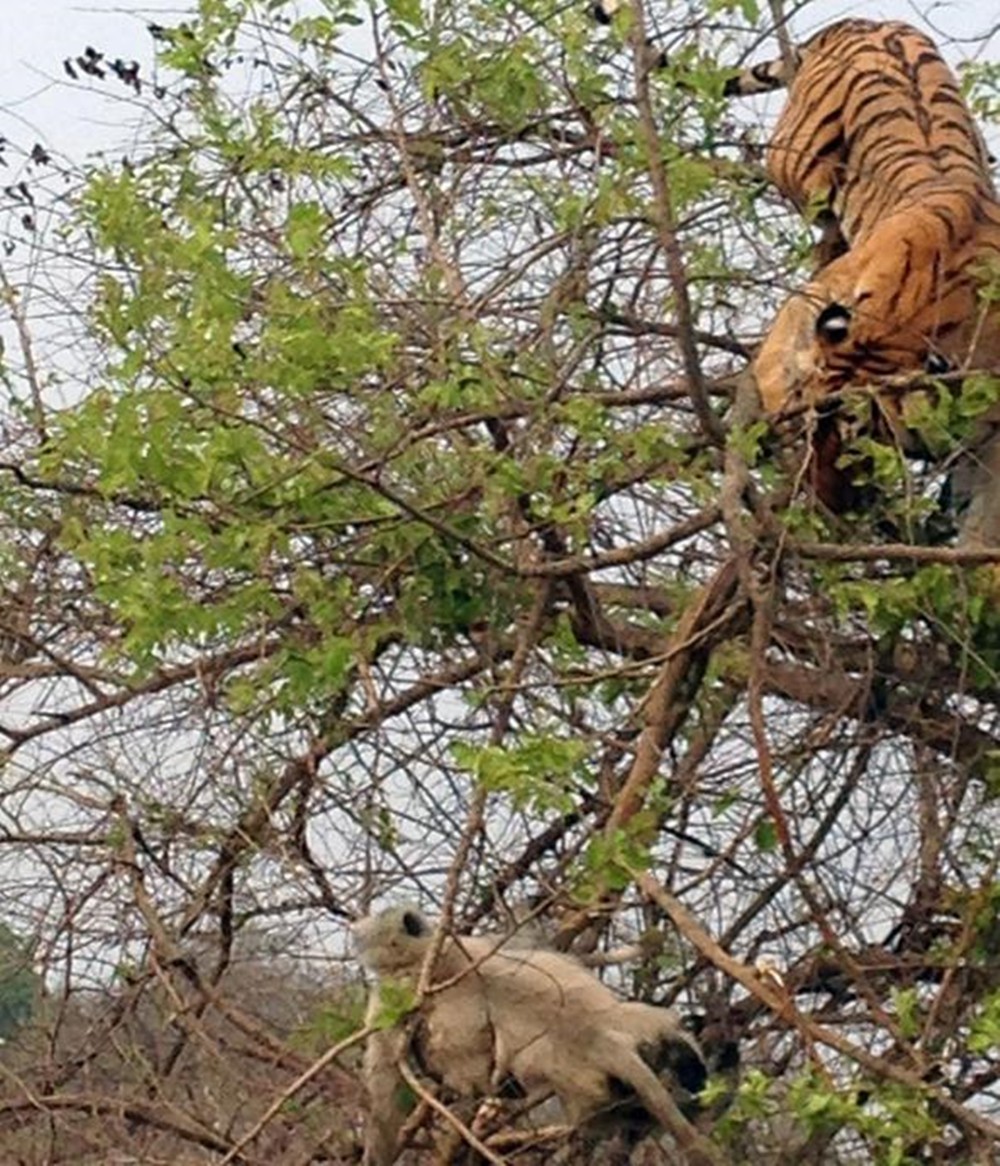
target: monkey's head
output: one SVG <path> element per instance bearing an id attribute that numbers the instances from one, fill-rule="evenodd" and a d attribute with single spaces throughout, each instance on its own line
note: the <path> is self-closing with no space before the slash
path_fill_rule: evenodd
<path id="1" fill-rule="evenodd" d="M 418 969 L 423 961 L 433 930 L 433 924 L 417 908 L 410 905 L 390 907 L 358 921 L 352 925 L 353 939 L 360 961 L 372 971 L 380 975 L 386 975 Z"/>

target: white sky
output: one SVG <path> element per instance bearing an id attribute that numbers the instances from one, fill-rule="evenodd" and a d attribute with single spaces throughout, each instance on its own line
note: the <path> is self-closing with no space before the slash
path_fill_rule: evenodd
<path id="1" fill-rule="evenodd" d="M 74 0 L 0 0 L 3 23 L 3 54 L 0 63 L 0 134 L 29 148 L 36 139 L 77 163 L 98 148 L 126 146 L 137 112 L 122 104 L 129 92 L 113 80 L 99 87 L 106 96 L 96 93 L 86 77 L 77 86 L 64 74 L 62 60 L 79 55 L 88 44 L 112 57 L 140 60 L 144 78 L 152 77 L 152 42 L 146 29 L 148 20 L 176 21 L 190 5 L 183 0 L 145 0 L 141 7 L 99 1 L 89 4 Z M 993 0 L 887 0 L 866 4 L 857 0 L 809 0 L 793 19 L 794 34 L 800 39 L 827 22 L 845 15 L 904 19 L 927 27 L 953 62 L 982 51 L 987 59 L 1000 60 L 1000 31 L 995 31 L 982 50 L 976 42 L 991 29 L 1000 29 L 1000 3 Z M 786 0 L 786 8 L 794 8 L 794 0 Z M 657 0 L 649 0 L 654 12 Z"/>
<path id="2" fill-rule="evenodd" d="M 152 77 L 153 43 L 145 26 L 150 20 L 172 23 L 188 6 L 181 0 L 145 0 L 141 8 L 107 3 L 82 4 L 77 0 L 0 0 L 3 23 L 3 54 L 0 60 L 0 134 L 28 149 L 36 140 L 79 163 L 89 153 L 104 146 L 118 146 L 129 139 L 128 127 L 136 121 L 135 113 L 121 106 L 129 91 L 113 79 L 100 86 L 107 96 L 92 92 L 93 82 L 82 74 L 80 84 L 74 84 L 63 70 L 63 59 L 80 55 L 88 44 L 109 56 L 140 60 L 144 77 Z"/>

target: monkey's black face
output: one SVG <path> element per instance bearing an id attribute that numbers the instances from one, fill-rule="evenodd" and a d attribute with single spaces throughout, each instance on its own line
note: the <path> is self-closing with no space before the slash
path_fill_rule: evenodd
<path id="1" fill-rule="evenodd" d="M 705 1086 L 707 1079 L 707 1071 L 705 1063 L 693 1046 L 683 1041 L 666 1039 L 656 1044 L 646 1043 L 640 1046 L 639 1051 L 643 1059 L 655 1071 L 669 1070 L 673 1072 L 681 1086 L 691 1094 L 697 1094 Z"/>
<path id="2" fill-rule="evenodd" d="M 403 913 L 401 922 L 403 929 L 407 935 L 414 938 L 418 938 L 428 933 L 428 928 L 425 920 L 416 912 L 407 910 Z"/>

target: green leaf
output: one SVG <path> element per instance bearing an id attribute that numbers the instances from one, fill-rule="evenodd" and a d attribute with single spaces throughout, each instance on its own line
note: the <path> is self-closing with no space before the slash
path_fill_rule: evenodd
<path id="1" fill-rule="evenodd" d="M 453 742 L 452 753 L 459 766 L 470 772 L 485 789 L 508 794 L 517 808 L 532 808 L 541 812 L 552 810 L 567 812 L 575 806 L 574 790 L 587 778 L 582 764 L 590 749 L 584 742 L 540 735 L 526 735 L 508 747 L 490 746 L 475 746 L 462 742 Z"/>
<path id="2" fill-rule="evenodd" d="M 894 989 L 891 995 L 902 1034 L 909 1039 L 915 1039 L 921 1031 L 921 1025 L 919 999 L 915 989 Z"/>
<path id="3" fill-rule="evenodd" d="M 317 203 L 299 203 L 292 207 L 288 215 L 287 235 L 289 250 L 292 256 L 298 260 L 306 260 L 318 255 L 322 250 L 324 234 L 328 228 L 327 216 Z"/>
<path id="4" fill-rule="evenodd" d="M 395 1026 L 413 1011 L 417 1004 L 416 995 L 412 984 L 385 978 L 378 982 L 378 1006 L 371 1023 L 378 1030 L 386 1030 Z"/>
<path id="5" fill-rule="evenodd" d="M 775 823 L 769 817 L 758 821 L 754 831 L 754 838 L 757 848 L 764 853 L 773 852 L 778 846 L 778 835 Z"/>

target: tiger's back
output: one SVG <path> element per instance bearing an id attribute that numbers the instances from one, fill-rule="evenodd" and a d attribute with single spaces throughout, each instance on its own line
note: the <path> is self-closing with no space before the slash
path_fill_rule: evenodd
<path id="1" fill-rule="evenodd" d="M 931 40 L 917 28 L 901 22 L 849 18 L 832 23 L 791 49 L 790 57 L 769 60 L 735 71 L 722 87 L 726 96 L 749 95 L 787 88 L 788 95 L 765 151 L 767 173 L 780 191 L 804 213 L 837 224 L 845 245 L 852 245 L 888 215 L 932 188 L 962 189 L 992 197 L 994 192 L 989 152 L 962 94 L 956 77 Z M 596 0 L 592 10 L 597 20 L 608 24 L 623 0 Z"/>
<path id="2" fill-rule="evenodd" d="M 935 189 L 963 190 L 989 196 L 993 191 L 988 152 L 952 72 L 928 37 L 908 24 L 850 19 L 829 25 L 799 47 L 787 100 L 765 152 L 768 173 L 780 190 L 804 212 L 825 208 L 834 216 L 846 241 L 852 246 L 892 213 Z M 730 92 L 747 92 L 766 66 L 741 74 L 729 88 Z M 781 79 L 788 69 L 772 66 Z"/>

